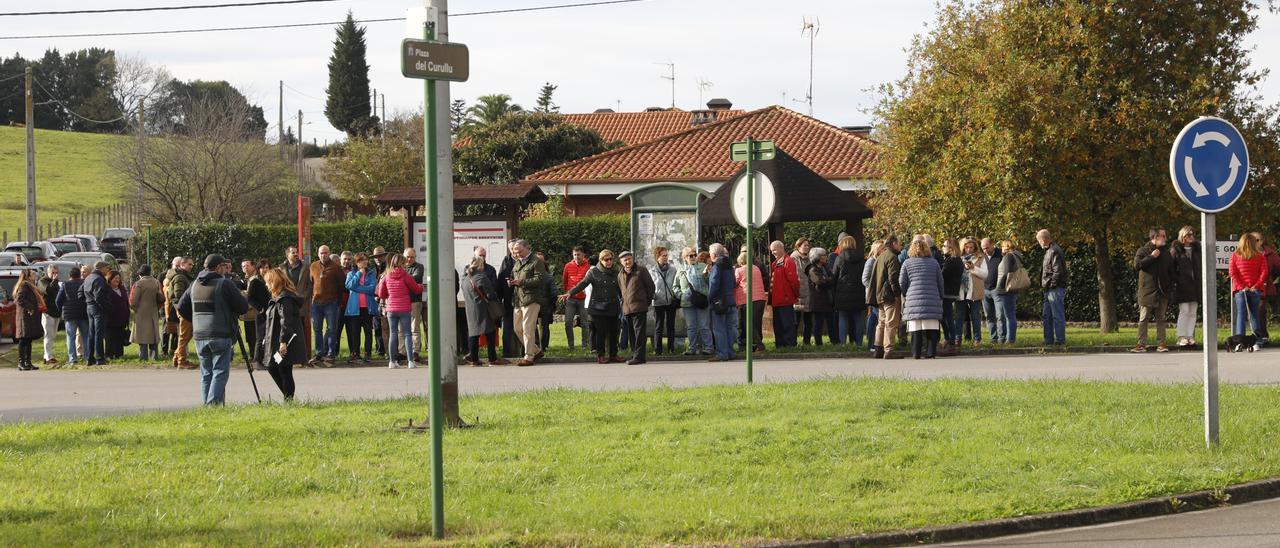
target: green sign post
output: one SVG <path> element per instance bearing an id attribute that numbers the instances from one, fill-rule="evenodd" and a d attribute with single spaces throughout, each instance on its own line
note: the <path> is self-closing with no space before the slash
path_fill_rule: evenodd
<path id="1" fill-rule="evenodd" d="M 440 221 L 440 205 L 435 198 L 438 188 L 436 161 L 437 145 L 436 124 L 437 117 L 436 98 L 436 84 L 437 80 L 452 81 L 465 81 L 469 74 L 469 57 L 466 47 L 460 44 L 446 44 L 435 42 L 435 24 L 427 21 L 424 36 L 425 41 L 405 40 L 401 48 L 403 76 L 424 79 L 424 137 L 425 201 L 428 239 L 427 268 L 429 277 L 427 287 L 428 331 L 429 342 L 428 355 L 430 375 L 430 421 L 433 535 L 437 538 L 444 537 L 443 470 L 443 408 L 441 378 L 441 368 L 444 359 L 452 359 L 443 355 L 439 326 L 442 320 L 440 314 L 441 284 L 437 283 L 442 253 L 437 250 Z M 438 58 L 447 56 L 447 61 L 435 62 Z"/>
<path id="2" fill-rule="evenodd" d="M 731 143 L 731 160 L 745 163 L 745 177 L 739 181 L 746 184 L 746 211 L 739 219 L 746 229 L 746 309 L 745 325 L 746 343 L 745 356 L 747 368 L 747 383 L 753 383 L 753 347 L 758 341 L 752 341 L 753 327 L 753 278 L 754 265 L 752 253 L 753 228 L 762 226 L 772 212 L 766 213 L 755 210 L 755 201 L 758 193 L 756 176 L 754 177 L 752 165 L 753 161 L 763 161 L 772 160 L 776 153 L 775 143 L 771 140 L 755 140 L 750 136 L 744 141 Z"/>

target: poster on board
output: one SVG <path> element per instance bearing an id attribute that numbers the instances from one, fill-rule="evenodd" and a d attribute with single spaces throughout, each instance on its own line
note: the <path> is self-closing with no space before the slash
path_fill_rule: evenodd
<path id="1" fill-rule="evenodd" d="M 510 232 L 505 221 L 454 221 L 454 253 L 451 264 L 460 279 L 463 271 L 473 256 L 473 251 L 476 246 L 483 246 L 487 252 L 487 262 L 497 270 L 506 254 L 506 243 L 510 238 Z M 413 247 L 417 250 L 420 260 L 425 261 L 427 234 L 425 223 L 420 217 L 413 222 Z M 462 301 L 460 292 L 457 300 Z"/>

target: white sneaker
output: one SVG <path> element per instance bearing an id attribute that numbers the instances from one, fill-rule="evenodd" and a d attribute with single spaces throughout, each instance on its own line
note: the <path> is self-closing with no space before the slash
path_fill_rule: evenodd
<path id="1" fill-rule="evenodd" d="M 1252 352 L 1256 352 L 1261 350 L 1262 348 L 1260 344 L 1261 343 L 1255 343 L 1250 351 Z"/>
<path id="2" fill-rule="evenodd" d="M 414 369 L 417 367 L 414 361 L 409 361 L 407 367 L 409 369 Z"/>
<path id="3" fill-rule="evenodd" d="M 394 361 L 390 361 L 388 367 L 390 369 L 397 369 L 400 367 L 398 363 Z"/>

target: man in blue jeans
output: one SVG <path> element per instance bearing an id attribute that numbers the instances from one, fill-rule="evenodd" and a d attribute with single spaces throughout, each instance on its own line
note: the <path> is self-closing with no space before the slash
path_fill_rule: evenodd
<path id="1" fill-rule="evenodd" d="M 180 299 L 177 308 L 179 314 L 192 323 L 201 376 L 201 394 L 204 405 L 222 405 L 225 400 L 225 390 L 238 338 L 238 318 L 248 310 L 248 302 L 233 281 L 223 278 L 231 272 L 231 262 L 217 254 L 207 256 L 204 269 Z"/>
<path id="2" fill-rule="evenodd" d="M 75 365 L 80 358 L 77 352 L 77 338 L 88 335 L 88 316 L 85 299 L 82 290 L 83 282 L 78 268 L 71 268 L 68 275 L 70 279 L 62 284 L 55 303 L 61 311 L 65 327 L 68 357 L 69 365 Z"/>
<path id="3" fill-rule="evenodd" d="M 721 243 L 711 244 L 709 249 L 714 261 L 709 274 L 709 295 L 712 329 L 716 354 L 707 361 L 715 362 L 732 360 L 734 356 L 733 344 L 736 339 L 737 309 L 734 299 L 734 288 L 736 284 L 735 269 L 726 249 Z M 717 308 L 725 311 L 723 313 L 717 312 Z"/>
<path id="4" fill-rule="evenodd" d="M 325 245 L 318 248 L 318 260 L 311 264 L 309 271 L 312 294 L 311 314 L 315 352 L 311 365 L 319 365 L 332 366 L 336 360 L 339 313 L 339 303 L 344 290 L 345 276 L 339 262 L 332 259 L 329 246 Z"/>
<path id="5" fill-rule="evenodd" d="M 991 238 L 983 238 L 980 243 L 982 249 L 987 259 L 988 274 L 985 283 L 985 291 L 982 303 L 989 334 L 989 339 L 993 344 L 1005 342 L 1004 326 L 997 321 L 997 305 L 995 297 L 995 291 L 998 279 L 997 272 L 1002 259 L 1001 250 L 995 246 Z"/>
<path id="6" fill-rule="evenodd" d="M 86 364 L 90 366 L 108 364 L 105 355 L 105 339 L 106 319 L 111 311 L 111 303 L 110 290 L 105 278 L 110 274 L 110 265 L 102 260 L 94 265 L 94 271 L 86 278 L 81 290 L 86 304 L 89 327 L 86 337 L 85 352 L 87 356 Z"/>
<path id="7" fill-rule="evenodd" d="M 1066 268 L 1063 250 L 1054 242 L 1048 229 L 1041 229 L 1036 235 L 1037 242 L 1045 251 L 1042 263 L 1042 272 L 1043 303 L 1042 312 L 1044 339 L 1045 345 L 1065 345 L 1065 295 L 1067 290 L 1069 275 Z"/>

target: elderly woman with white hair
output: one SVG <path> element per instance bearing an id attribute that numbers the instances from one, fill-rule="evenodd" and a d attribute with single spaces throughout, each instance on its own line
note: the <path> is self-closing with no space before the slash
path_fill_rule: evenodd
<path id="1" fill-rule="evenodd" d="M 805 276 L 808 286 L 805 306 L 813 315 L 813 332 L 816 345 L 823 346 L 824 324 L 829 335 L 833 327 L 829 321 L 833 308 L 832 287 L 833 279 L 827 267 L 829 259 L 827 251 L 820 247 L 812 247 L 809 253 L 809 264 L 805 270 Z"/>

